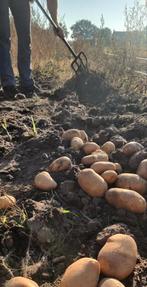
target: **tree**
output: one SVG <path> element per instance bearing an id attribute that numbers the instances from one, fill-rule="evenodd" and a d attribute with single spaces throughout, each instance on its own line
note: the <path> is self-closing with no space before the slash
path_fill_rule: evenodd
<path id="1" fill-rule="evenodd" d="M 93 40 L 96 36 L 98 32 L 98 28 L 93 24 L 92 25 L 91 21 L 82 19 L 83 20 L 78 21 L 71 27 L 72 33 L 71 37 L 76 40 L 78 39 L 87 40 Z"/>
<path id="2" fill-rule="evenodd" d="M 106 27 L 107 28 L 100 29 L 98 34 L 98 38 L 101 39 L 101 43 L 102 42 L 104 46 L 109 46 L 111 42 L 112 37 L 112 33 L 110 29 Z"/>

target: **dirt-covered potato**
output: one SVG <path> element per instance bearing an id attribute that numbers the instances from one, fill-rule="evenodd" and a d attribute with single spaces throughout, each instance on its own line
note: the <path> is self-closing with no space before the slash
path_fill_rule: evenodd
<path id="1" fill-rule="evenodd" d="M 67 141 L 71 141 L 73 139 L 71 138 L 78 137 L 80 138 L 84 141 L 82 142 L 86 142 L 88 141 L 88 137 L 85 131 L 83 130 L 74 129 L 70 129 L 65 131 L 64 132 L 62 136 L 62 139 Z"/>
<path id="2" fill-rule="evenodd" d="M 132 272 L 136 264 L 137 256 L 137 246 L 135 241 L 131 236 L 122 234 L 117 234 L 108 238 L 107 242 L 106 243 L 100 251 L 98 255 L 98 260 L 100 264 L 100 266 L 101 272 L 107 276 L 118 279 L 118 280 L 122 280 L 128 277 Z"/>
<path id="3" fill-rule="evenodd" d="M 146 180 L 147 180 L 147 159 L 146 159 L 142 161 L 141 162 L 139 165 L 137 172 L 137 174 Z"/>
<path id="4" fill-rule="evenodd" d="M 147 148 L 142 150 L 141 150 L 132 155 L 129 160 L 129 166 L 131 169 L 132 170 L 136 171 L 138 167 L 142 160 L 143 161 L 145 159 L 147 159 Z"/>
<path id="5" fill-rule="evenodd" d="M 66 156 L 61 156 L 63 157 L 58 158 L 51 163 L 48 169 L 50 173 L 51 172 L 59 172 L 64 171 L 70 169 L 71 169 L 72 165 L 71 159 Z"/>
<path id="6" fill-rule="evenodd" d="M 81 188 L 87 193 L 91 196 L 94 197 L 100 197 L 104 196 L 105 193 L 108 187 L 107 184 L 104 179 L 93 170 L 88 168 L 87 169 L 81 170 L 78 175 L 78 182 Z"/>
<path id="7" fill-rule="evenodd" d="M 5 283 L 4 287 L 39 287 L 37 283 L 29 279 L 22 277 L 15 277 L 11 279 Z"/>
<path id="8" fill-rule="evenodd" d="M 40 173 L 36 175 L 34 182 L 35 187 L 39 189 L 44 191 L 48 191 L 56 188 L 57 187 L 57 183 L 54 180 L 50 175 L 48 172 L 44 171 L 40 172 Z"/>
<path id="9" fill-rule="evenodd" d="M 116 182 L 118 175 L 114 170 L 108 170 L 104 172 L 101 174 L 101 175 L 104 180 L 110 185 Z"/>
<path id="10" fill-rule="evenodd" d="M 105 198 L 108 203 L 116 208 L 122 208 L 130 211 L 136 213 L 144 213 L 146 209 L 147 205 L 146 206 L 146 201 L 140 194 L 135 191 L 127 189 L 117 188 L 110 188 L 105 194 Z"/>
<path id="11" fill-rule="evenodd" d="M 76 151 L 80 150 L 82 148 L 84 144 L 82 139 L 78 137 L 74 137 L 71 141 L 71 148 Z"/>
<path id="12" fill-rule="evenodd" d="M 84 153 L 88 155 L 94 152 L 95 152 L 95 151 L 100 149 L 100 146 L 94 142 L 86 142 L 83 147 L 83 151 L 86 152 Z"/>
<path id="13" fill-rule="evenodd" d="M 107 153 L 108 155 L 112 152 L 115 151 L 116 148 L 113 142 L 109 141 L 108 141 L 102 145 L 101 148 L 101 149 Z"/>
<path id="14" fill-rule="evenodd" d="M 66 270 L 61 281 L 61 283 L 60 287 L 97 287 L 98 282 L 99 280 L 100 270 L 100 266 L 98 261 L 94 259 L 90 258 L 82 258 L 70 265 Z"/>
<path id="15" fill-rule="evenodd" d="M 13 196 L 7 195 L 3 195 L 5 196 L 1 196 L 0 199 L 0 209 L 7 209 L 12 207 L 16 204 L 16 200 Z"/>
<path id="16" fill-rule="evenodd" d="M 82 163 L 83 164 L 87 166 L 89 166 L 93 164 L 95 162 L 104 161 L 108 161 L 108 156 L 104 151 L 100 150 L 97 150 L 90 155 L 84 156 L 81 161 Z"/>
<path id="17" fill-rule="evenodd" d="M 135 153 L 143 149 L 144 148 L 140 143 L 133 141 L 131 142 L 130 142 L 124 145 L 123 148 L 123 152 L 126 156 L 130 157 L 131 156 Z"/>
<path id="18" fill-rule="evenodd" d="M 99 161 L 101 162 L 96 162 L 91 165 L 91 167 L 96 173 L 101 174 L 106 171 L 109 170 L 114 170 L 114 171 L 116 170 L 116 166 L 115 163 L 113 163 L 108 161 L 104 162 L 106 161 Z"/>
<path id="19" fill-rule="evenodd" d="M 105 278 L 103 279 L 99 282 L 98 287 L 125 287 L 121 282 L 115 279 L 111 278 Z"/>
<path id="20" fill-rule="evenodd" d="M 116 183 L 116 186 L 121 188 L 134 190 L 135 191 L 141 194 L 144 194 L 147 190 L 147 181 L 143 179 L 143 178 L 136 174 L 130 173 L 123 173 L 119 175 L 118 176 Z"/>

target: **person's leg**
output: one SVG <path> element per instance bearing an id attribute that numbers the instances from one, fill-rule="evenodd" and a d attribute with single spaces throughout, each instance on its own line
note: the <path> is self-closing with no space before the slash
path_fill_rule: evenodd
<path id="1" fill-rule="evenodd" d="M 30 10 L 30 4 L 28 0 L 9 0 L 10 2 L 10 7 L 14 18 L 18 39 L 18 68 L 20 76 L 20 83 L 22 88 L 29 88 L 31 89 L 34 85 L 33 78 L 32 80 L 31 62 L 31 39 Z"/>
<path id="2" fill-rule="evenodd" d="M 0 77 L 1 83 L 3 88 L 8 87 L 14 87 L 15 85 L 15 81 L 12 67 L 10 53 L 10 32 L 9 13 L 9 0 L 0 0 Z"/>

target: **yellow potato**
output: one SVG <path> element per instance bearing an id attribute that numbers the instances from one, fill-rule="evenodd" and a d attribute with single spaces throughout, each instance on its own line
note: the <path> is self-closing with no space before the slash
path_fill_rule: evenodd
<path id="1" fill-rule="evenodd" d="M 104 172 L 101 174 L 101 175 L 104 180 L 109 184 L 114 184 L 112 183 L 116 182 L 118 176 L 116 172 L 113 170 L 108 170 Z"/>
<path id="2" fill-rule="evenodd" d="M 95 162 L 104 161 L 108 161 L 108 155 L 104 152 L 100 150 L 98 150 L 94 152 L 90 155 L 84 156 L 81 161 L 84 165 L 89 166 L 93 164 Z"/>
<path id="3" fill-rule="evenodd" d="M 78 175 L 78 182 L 81 188 L 87 193 L 91 196 L 94 197 L 100 197 L 104 196 L 105 193 L 108 187 L 107 184 L 103 178 L 94 171 L 91 169 L 87 169 L 89 168 L 82 170 L 81 170 Z"/>
<path id="4" fill-rule="evenodd" d="M 101 272 L 107 276 L 118 279 L 118 280 L 122 280 L 128 277 L 133 271 L 135 267 L 137 259 L 137 247 L 136 243 L 132 237 L 128 235 L 121 234 L 117 234 L 108 238 L 107 242 L 106 243 L 100 251 L 98 255 L 98 260 L 100 264 L 100 266 Z"/>
<path id="5" fill-rule="evenodd" d="M 50 171 L 48 172 L 59 172 L 64 171 L 70 169 L 71 169 L 72 165 L 71 159 L 65 156 L 61 156 L 63 157 L 58 158 L 51 163 L 48 170 Z"/>
<path id="6" fill-rule="evenodd" d="M 98 261 L 94 259 L 90 258 L 82 258 L 70 265 L 66 270 L 61 281 L 61 287 L 97 287 L 98 282 L 99 280 L 100 270 L 100 266 Z"/>
<path id="7" fill-rule="evenodd" d="M 99 145 L 94 142 L 86 142 L 83 147 L 84 152 L 88 155 L 94 152 L 99 149 L 100 149 Z"/>
<path id="8" fill-rule="evenodd" d="M 5 283 L 4 287 L 39 287 L 37 283 L 29 279 L 22 277 L 15 277 L 11 279 Z"/>
<path id="9" fill-rule="evenodd" d="M 106 278 L 102 280 L 101 280 L 98 285 L 98 287 L 125 287 L 121 282 L 115 279 L 110 278 Z"/>
<path id="10" fill-rule="evenodd" d="M 56 188 L 57 186 L 57 184 L 53 179 L 48 172 L 44 171 L 36 175 L 34 182 L 35 187 L 41 190 L 48 191 Z"/>
<path id="11" fill-rule="evenodd" d="M 108 155 L 112 152 L 115 151 L 116 148 L 115 147 L 114 143 L 110 141 L 108 141 L 102 145 L 101 148 L 101 149 L 107 153 Z"/>
<path id="12" fill-rule="evenodd" d="M 76 151 L 80 150 L 82 148 L 84 144 L 82 139 L 78 137 L 74 137 L 71 141 L 71 148 L 75 150 Z"/>
<path id="13" fill-rule="evenodd" d="M 115 163 L 117 173 L 119 174 L 122 173 L 123 170 L 122 169 L 121 165 L 119 163 Z"/>
<path id="14" fill-rule="evenodd" d="M 7 195 L 3 195 L 5 196 L 1 196 L 0 199 L 0 209 L 6 209 L 10 208 L 16 204 L 16 200 L 13 196 Z"/>
<path id="15" fill-rule="evenodd" d="M 133 141 L 131 142 L 130 142 L 124 145 L 123 148 L 123 152 L 126 156 L 130 157 L 131 156 L 135 153 L 143 149 L 144 148 L 140 143 Z"/>
<path id="16" fill-rule="evenodd" d="M 144 213 L 146 209 L 146 202 L 144 198 L 139 194 L 135 191 L 127 189 L 117 188 L 111 188 L 105 193 L 105 197 L 107 201 L 110 205 L 112 205 L 117 208 L 122 208 L 130 211 L 136 213 Z"/>
<path id="17" fill-rule="evenodd" d="M 137 172 L 137 174 L 146 180 L 147 180 L 147 159 L 146 159 L 142 161 L 141 162 L 138 167 Z"/>
<path id="18" fill-rule="evenodd" d="M 116 165 L 113 163 L 108 161 L 104 162 L 106 161 L 98 161 L 100 162 L 96 162 L 91 165 L 91 167 L 96 173 L 101 174 L 106 171 L 109 170 L 116 170 Z"/>
<path id="19" fill-rule="evenodd" d="M 118 174 L 118 178 L 116 182 L 116 186 L 122 188 L 130 189 L 135 191 L 141 194 L 144 194 L 147 190 L 147 181 L 146 181 L 138 175 L 137 174 L 129 173 L 123 173 L 119 175 Z"/>

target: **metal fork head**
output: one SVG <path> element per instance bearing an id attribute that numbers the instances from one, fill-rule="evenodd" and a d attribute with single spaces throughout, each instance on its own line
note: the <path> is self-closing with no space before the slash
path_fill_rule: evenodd
<path id="1" fill-rule="evenodd" d="M 71 66 L 75 73 L 78 74 L 82 72 L 87 72 L 88 70 L 88 61 L 86 56 L 84 52 L 82 50 L 76 57 L 74 61 L 71 64 Z"/>

